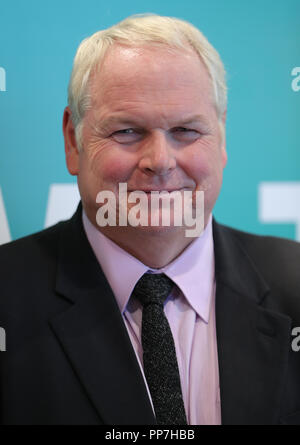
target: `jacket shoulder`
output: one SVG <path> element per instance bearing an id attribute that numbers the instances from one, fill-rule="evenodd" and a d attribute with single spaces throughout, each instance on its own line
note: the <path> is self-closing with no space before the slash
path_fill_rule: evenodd
<path id="1" fill-rule="evenodd" d="M 291 266 L 297 262 L 299 267 L 300 255 L 300 243 L 295 241 L 278 237 L 270 236 L 258 235 L 246 232 L 225 226 L 222 226 L 223 230 L 230 234 L 232 236 L 252 255 L 258 259 L 269 259 L 274 266 L 278 261 L 281 265 L 285 259 L 289 262 L 289 266 Z"/>
<path id="2" fill-rule="evenodd" d="M 218 224 L 223 234 L 234 239 L 243 251 L 250 259 L 256 269 L 263 277 L 270 287 L 277 290 L 278 293 L 293 295 L 295 298 L 300 299 L 300 243 L 295 241 L 272 236 L 265 236 L 252 234 L 226 226 Z"/>
<path id="3" fill-rule="evenodd" d="M 60 236 L 63 228 L 66 223 L 62 222 L 52 227 L 34 234 L 0 246 L 0 307 L 6 304 L 13 305 L 17 300 L 21 300 L 25 297 L 31 299 L 33 296 L 47 287 L 53 287 L 53 282 L 56 272 Z"/>
<path id="4" fill-rule="evenodd" d="M 29 259 L 34 260 L 34 256 L 39 253 L 41 255 L 45 254 L 48 251 L 53 250 L 58 241 L 62 229 L 67 222 L 61 222 L 51 227 L 8 243 L 4 244 L 0 246 L 0 265 L 4 267 L 9 265 L 10 261 L 14 261 L 14 265 L 20 261 L 24 264 L 25 259 Z"/>
<path id="5" fill-rule="evenodd" d="M 11 339 L 15 338 L 14 333 L 22 332 L 30 337 L 37 327 L 41 328 L 49 313 L 56 312 L 58 300 L 53 298 L 56 279 L 60 240 L 63 228 L 68 222 L 62 222 L 50 228 L 34 234 L 0 246 L 0 326 L 4 327 L 10 334 Z M 19 339 L 15 339 L 18 344 Z"/>
<path id="6" fill-rule="evenodd" d="M 257 251 L 261 253 L 278 253 L 282 254 L 284 252 L 288 253 L 288 255 L 295 254 L 299 259 L 300 253 L 300 243 L 296 241 L 278 237 L 254 234 L 240 230 L 224 225 L 217 223 L 221 230 L 229 235 L 234 237 L 240 243 L 250 250 Z"/>

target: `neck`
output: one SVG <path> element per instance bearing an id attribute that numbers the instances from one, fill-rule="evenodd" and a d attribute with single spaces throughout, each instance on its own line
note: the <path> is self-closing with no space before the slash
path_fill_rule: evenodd
<path id="1" fill-rule="evenodd" d="M 154 232 L 146 231 L 135 228 L 123 231 L 123 226 L 121 230 L 104 230 L 108 228 L 101 228 L 101 232 L 126 251 L 147 266 L 151 268 L 160 269 L 164 267 L 176 259 L 195 238 L 189 238 L 185 237 L 184 232 L 181 227 L 181 230 L 166 231 L 165 228 Z"/>
<path id="2" fill-rule="evenodd" d="M 87 217 L 94 227 L 104 235 L 131 255 L 150 268 L 156 269 L 160 269 L 166 266 L 177 258 L 196 238 L 186 236 L 186 231 L 187 227 L 180 227 L 176 226 L 170 227 L 157 227 L 141 226 L 137 227 L 127 226 L 113 226 L 99 227 L 96 222 L 96 218 L 93 212 L 89 212 L 90 208 L 85 208 L 84 210 Z M 205 214 L 204 228 L 207 226 L 210 216 L 209 214 Z"/>

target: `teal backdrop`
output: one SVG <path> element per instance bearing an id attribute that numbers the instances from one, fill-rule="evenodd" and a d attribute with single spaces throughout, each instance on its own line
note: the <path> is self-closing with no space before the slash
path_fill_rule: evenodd
<path id="1" fill-rule="evenodd" d="M 114 24 L 129 15 L 146 12 L 178 17 L 189 21 L 200 28 L 220 53 L 227 71 L 229 94 L 227 132 L 228 165 L 225 172 L 223 188 L 215 210 L 215 216 L 219 221 L 247 231 L 300 240 L 300 90 L 300 0 L 159 0 L 112 0 L 108 1 L 96 0 L 54 0 L 47 2 L 32 0 L 11 0 L 0 3 L 0 196 L 2 243 L 8 231 L 12 240 L 42 229 L 45 223 L 51 185 L 75 183 L 65 167 L 61 120 L 67 97 L 67 85 L 76 49 L 82 39 L 99 30 Z"/>

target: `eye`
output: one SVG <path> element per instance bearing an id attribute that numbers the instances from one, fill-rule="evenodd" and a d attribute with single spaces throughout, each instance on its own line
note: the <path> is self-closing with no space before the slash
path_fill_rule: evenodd
<path id="1" fill-rule="evenodd" d="M 190 128 L 182 127 L 177 127 L 172 130 L 172 133 L 177 140 L 184 142 L 192 142 L 198 139 L 201 135 L 198 131 Z"/>
<path id="2" fill-rule="evenodd" d="M 116 142 L 125 144 L 128 143 L 132 143 L 137 141 L 141 139 L 141 132 L 136 129 L 131 128 L 127 128 L 125 129 L 119 130 L 114 132 L 111 136 Z"/>

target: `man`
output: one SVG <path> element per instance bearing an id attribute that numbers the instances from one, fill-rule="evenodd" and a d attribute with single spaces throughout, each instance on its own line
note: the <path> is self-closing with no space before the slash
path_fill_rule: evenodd
<path id="1" fill-rule="evenodd" d="M 70 173 L 77 176 L 82 202 L 73 218 L 40 233 L 0 248 L 1 292 L 0 324 L 7 332 L 7 352 L 1 354 L 1 420 L 2 424 L 240 424 L 300 424 L 300 356 L 292 348 L 292 329 L 300 325 L 300 246 L 290 241 L 251 235 L 222 226 L 211 217 L 221 187 L 223 170 L 227 160 L 225 143 L 226 91 L 224 68 L 218 54 L 199 31 L 185 22 L 160 16 L 142 16 L 129 19 L 84 41 L 77 52 L 69 88 L 69 105 L 65 110 L 63 124 L 67 167 Z M 121 224 L 121 213 L 117 211 L 117 225 L 99 226 L 100 192 L 111 192 L 119 204 L 118 189 L 120 184 L 127 184 L 126 199 L 128 222 L 133 203 L 128 196 L 135 191 L 146 192 L 146 209 L 161 215 L 162 209 L 151 210 L 151 192 L 175 192 L 184 198 L 186 192 L 191 192 L 193 212 L 196 205 L 197 192 L 204 192 L 204 231 L 196 238 L 186 237 L 186 225 L 163 225 Z M 157 301 L 164 291 L 166 300 Z"/>

